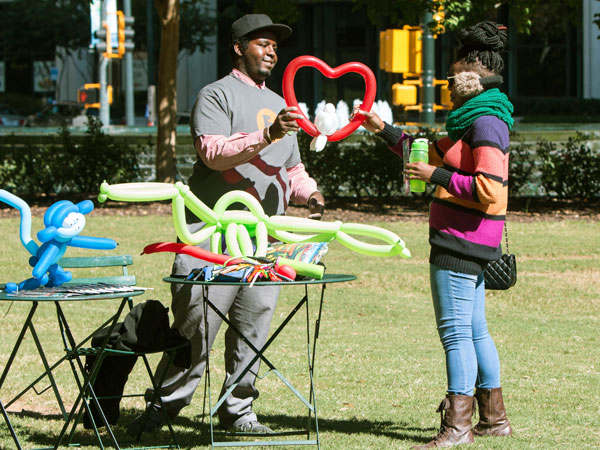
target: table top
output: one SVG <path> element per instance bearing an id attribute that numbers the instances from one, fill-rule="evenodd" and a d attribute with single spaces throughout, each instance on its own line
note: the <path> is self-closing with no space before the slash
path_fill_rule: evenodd
<path id="1" fill-rule="evenodd" d="M 294 281 L 283 281 L 279 282 L 267 281 L 254 282 L 253 286 L 296 285 L 321 284 L 329 284 L 334 283 L 347 282 L 355 280 L 357 276 L 345 274 L 329 274 L 325 273 L 322 279 L 310 279 Z M 163 281 L 170 283 L 190 284 L 201 285 L 238 285 L 247 286 L 253 283 L 235 281 L 214 281 L 192 280 L 188 280 L 184 278 L 171 276 L 163 278 Z"/>
<path id="2" fill-rule="evenodd" d="M 5 291 L 0 291 L 0 301 L 19 301 L 23 302 L 38 301 L 44 302 L 67 301 L 77 301 L 100 300 L 112 299 L 137 296 L 144 293 L 146 289 L 136 289 L 134 285 L 132 290 L 117 292 L 107 292 L 96 294 L 75 294 L 67 292 L 52 292 L 48 289 L 44 288 L 39 288 L 34 290 L 22 291 L 13 293 L 9 293 Z"/>

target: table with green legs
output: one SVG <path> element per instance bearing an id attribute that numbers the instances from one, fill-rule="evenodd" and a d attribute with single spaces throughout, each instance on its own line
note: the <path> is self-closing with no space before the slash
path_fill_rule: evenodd
<path id="1" fill-rule="evenodd" d="M 68 428 L 75 418 L 83 400 L 86 410 L 89 406 L 85 399 L 91 389 L 90 381 L 97 370 L 101 358 L 96 358 L 96 362 L 88 372 L 85 368 L 78 350 L 88 342 L 96 331 L 108 327 L 109 331 L 99 351 L 101 355 L 113 330 L 129 298 L 143 294 L 145 290 L 141 289 L 129 289 L 125 292 L 120 292 L 96 294 L 83 294 L 75 295 L 67 293 L 53 293 L 41 288 L 34 291 L 21 291 L 21 293 L 8 293 L 0 290 L 0 302 L 10 302 L 31 303 L 30 309 L 0 377 L 0 394 L 3 385 L 9 374 L 12 365 L 25 336 L 28 330 L 34 340 L 44 371 L 39 377 L 7 403 L 3 404 L 0 397 L 0 410 L 17 449 L 22 450 L 23 448 L 13 427 L 6 409 L 32 388 L 46 376 L 53 391 L 64 422 L 62 429 L 56 443 L 51 448 L 57 448 L 63 442 Z M 78 343 L 73 335 L 61 304 L 66 302 L 75 303 L 79 305 L 91 301 L 109 301 L 111 300 L 121 300 L 116 311 L 93 332 Z M 65 355 L 50 366 L 41 341 L 35 328 L 33 319 L 40 304 L 53 304 L 56 310 L 58 326 L 57 330 L 65 348 Z M 69 361 L 78 389 L 78 396 L 71 410 L 67 412 L 52 371 L 65 361 Z M 111 432 L 111 437 L 117 449 L 118 445 Z M 101 444 L 100 437 L 96 429 L 97 438 Z M 114 312 L 112 305 L 108 308 Z M 84 312 L 83 305 L 80 312 Z"/>
<path id="2" fill-rule="evenodd" d="M 190 280 L 179 277 L 167 277 L 162 280 L 168 283 L 192 284 L 202 286 L 204 309 L 204 317 L 206 323 L 209 308 L 215 312 L 233 331 L 237 333 L 256 355 L 234 382 L 230 388 L 213 404 L 210 392 L 210 357 L 207 356 L 205 374 L 208 394 L 211 448 L 220 447 L 293 445 L 315 445 L 320 449 L 316 395 L 314 383 L 314 376 L 316 343 L 319 336 L 325 289 L 328 284 L 341 283 L 352 281 L 356 279 L 354 275 L 334 274 L 325 274 L 321 280 L 311 279 L 286 282 L 254 282 L 253 286 L 276 285 L 286 286 L 297 285 L 304 285 L 304 296 L 287 315 L 283 321 L 271 335 L 262 348 L 258 349 L 233 325 L 226 315 L 221 312 L 208 297 L 208 287 L 219 285 L 248 285 L 252 283 L 243 283 L 235 281 L 210 281 Z M 213 419 L 218 409 L 259 358 L 269 369 L 269 373 L 275 374 L 304 405 L 307 409 L 307 425 L 300 430 L 266 433 L 215 432 Z M 300 393 L 263 353 L 269 347 L 303 306 L 306 312 L 307 361 L 308 373 L 310 388 L 308 399 Z M 309 288 L 312 284 L 320 288 L 320 293 L 317 316 L 312 336 L 312 342 L 310 341 Z M 287 436 L 305 436 L 305 439 L 279 439 Z M 254 440 L 233 440 L 239 437 L 254 437 Z M 207 348 L 208 346 L 208 331 L 205 335 Z M 216 440 L 225 436 L 228 440 Z M 209 328 L 205 324 L 205 331 Z M 314 438 L 310 436 L 314 432 Z"/>

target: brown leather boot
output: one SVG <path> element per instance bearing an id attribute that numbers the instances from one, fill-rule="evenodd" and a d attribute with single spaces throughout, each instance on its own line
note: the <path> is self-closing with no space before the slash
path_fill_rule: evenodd
<path id="1" fill-rule="evenodd" d="M 508 436 L 512 434 L 512 429 L 506 415 L 501 388 L 487 389 L 483 389 L 477 388 L 475 396 L 477 400 L 480 420 L 478 424 L 473 429 L 473 433 L 478 436 Z"/>
<path id="2" fill-rule="evenodd" d="M 441 416 L 441 423 L 439 433 L 428 443 L 423 445 L 410 447 L 417 450 L 441 447 L 449 447 L 462 444 L 474 443 L 472 431 L 472 419 L 474 400 L 473 396 L 459 395 L 448 395 L 440 404 L 437 410 Z"/>

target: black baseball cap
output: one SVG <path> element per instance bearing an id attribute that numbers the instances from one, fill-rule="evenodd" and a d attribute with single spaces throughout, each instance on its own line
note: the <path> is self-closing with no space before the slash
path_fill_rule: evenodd
<path id="1" fill-rule="evenodd" d="M 230 37 L 232 43 L 253 32 L 261 30 L 266 30 L 271 31 L 276 35 L 278 43 L 288 38 L 292 34 L 292 30 L 289 26 L 282 24 L 274 24 L 269 16 L 262 14 L 247 14 L 233 22 L 230 33 Z"/>

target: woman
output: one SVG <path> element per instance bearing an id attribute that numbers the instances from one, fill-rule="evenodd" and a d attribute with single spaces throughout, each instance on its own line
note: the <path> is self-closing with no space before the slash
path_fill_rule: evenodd
<path id="1" fill-rule="evenodd" d="M 501 390 L 499 357 L 494 343 L 488 332 L 485 314 L 485 291 L 483 271 L 487 263 L 501 257 L 501 241 L 507 205 L 509 131 L 513 123 L 511 116 L 513 108 L 506 96 L 496 88 L 502 83 L 503 60 L 500 54 L 508 43 L 506 26 L 487 21 L 460 31 L 457 35 L 461 45 L 449 71 L 448 78 L 454 109 L 449 114 L 445 125 L 449 135 L 429 145 L 429 164 L 419 162 L 406 164 L 407 178 L 436 184 L 437 188 L 430 210 L 430 281 L 438 332 L 445 351 L 448 387 L 447 394 L 438 409 L 442 416 L 441 426 L 437 435 L 427 444 L 415 447 L 419 449 L 446 447 L 473 442 L 473 435 L 507 436 L 513 433 L 505 412 Z M 376 114 L 357 109 L 353 112 L 367 116 L 363 127 L 386 140 L 392 150 L 401 155 L 402 140 L 412 138 L 396 128 L 383 122 Z M 474 387 L 480 415 L 480 422 L 472 429 L 473 396 Z"/>

